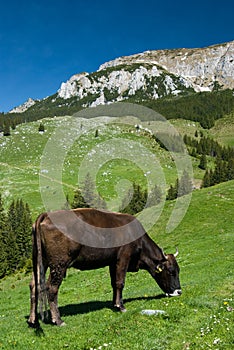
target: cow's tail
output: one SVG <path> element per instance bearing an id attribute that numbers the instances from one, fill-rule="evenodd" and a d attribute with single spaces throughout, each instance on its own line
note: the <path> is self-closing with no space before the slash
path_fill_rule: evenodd
<path id="1" fill-rule="evenodd" d="M 32 229 L 33 239 L 33 269 L 35 284 L 35 291 L 36 305 L 40 304 L 39 305 L 39 310 L 41 317 L 43 321 L 47 315 L 47 296 L 46 291 L 45 272 L 45 268 L 43 262 L 42 247 L 41 230 L 40 225 L 42 221 L 43 221 L 47 214 L 45 213 L 39 216 L 36 221 L 33 225 Z"/>

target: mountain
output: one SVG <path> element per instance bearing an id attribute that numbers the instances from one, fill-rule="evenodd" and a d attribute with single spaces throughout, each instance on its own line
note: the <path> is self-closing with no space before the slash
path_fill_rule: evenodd
<path id="1" fill-rule="evenodd" d="M 57 93 L 40 101 L 34 101 L 30 99 L 27 103 L 11 111 L 12 112 L 22 112 L 29 110 L 33 113 L 41 113 L 46 110 L 55 115 L 71 113 L 85 107 L 93 107 L 119 101 L 129 100 L 131 102 L 140 102 L 150 100 L 158 100 L 164 97 L 187 96 L 199 92 L 229 89 L 234 89 L 234 41 L 211 46 L 203 48 L 163 50 L 148 51 L 130 56 L 119 57 L 114 60 L 102 64 L 96 72 L 75 74 L 67 81 L 62 83 Z"/>
<path id="2" fill-rule="evenodd" d="M 65 100 L 75 96 L 80 99 L 82 99 L 90 94 L 97 97 L 91 104 L 91 106 L 102 104 L 113 100 L 120 101 L 136 95 L 140 90 L 145 97 L 156 99 L 170 94 L 175 95 L 181 94 L 190 89 L 197 92 L 202 91 L 212 91 L 216 84 L 223 88 L 234 89 L 234 41 L 205 48 L 193 49 L 160 50 L 152 51 L 148 51 L 130 56 L 121 57 L 101 65 L 98 71 L 90 74 L 86 73 L 78 74 L 71 77 L 67 82 L 62 83 L 57 95 Z"/>
<path id="3" fill-rule="evenodd" d="M 21 113 L 25 112 L 28 108 L 32 107 L 36 102 L 36 100 L 31 99 L 33 98 L 28 98 L 28 100 L 24 103 L 23 104 L 18 106 L 19 107 L 16 107 L 9 112 L 10 113 Z"/>
<path id="4" fill-rule="evenodd" d="M 233 77 L 234 69 L 234 41 L 202 48 L 194 49 L 184 49 L 165 50 L 147 51 L 143 53 L 119 58 L 101 65 L 99 70 L 103 70 L 111 67 L 115 67 L 121 65 L 127 65 L 135 63 L 143 64 L 159 65 L 169 72 L 181 77 L 197 91 L 211 91 L 215 81 L 224 88 L 234 88 L 234 81 Z"/>

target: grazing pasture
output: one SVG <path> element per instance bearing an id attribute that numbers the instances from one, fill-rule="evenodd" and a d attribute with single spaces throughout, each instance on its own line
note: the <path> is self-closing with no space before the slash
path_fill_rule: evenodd
<path id="1" fill-rule="evenodd" d="M 60 289 L 59 302 L 61 315 L 66 323 L 65 327 L 55 327 L 50 324 L 41 324 L 42 328 L 38 330 L 29 329 L 26 322 L 29 314 L 29 283 L 32 276 L 21 273 L 6 278 L 0 281 L 0 349 L 77 349 L 81 350 L 96 349 L 124 350 L 122 349 L 145 350 L 221 349 L 230 350 L 234 347 L 234 271 L 233 267 L 234 257 L 234 217 L 233 213 L 234 201 L 234 180 L 213 187 L 193 192 L 192 200 L 183 221 L 172 233 L 165 233 L 167 220 L 174 205 L 173 201 L 167 202 L 159 220 L 148 234 L 168 253 L 174 253 L 177 245 L 179 249 L 178 262 L 181 268 L 180 277 L 183 294 L 177 298 L 166 298 L 147 272 L 128 273 L 123 297 L 128 311 L 124 313 L 114 312 L 111 308 L 112 292 L 108 268 L 83 272 L 70 269 Z M 140 314 L 143 309 L 164 310 L 165 314 L 149 316 Z"/>
<path id="2" fill-rule="evenodd" d="M 72 201 L 74 191 L 77 187 L 78 175 L 79 167 L 89 152 L 100 152 L 102 145 L 111 144 L 113 139 L 119 139 L 131 143 L 136 143 L 142 147 L 139 150 L 139 158 L 143 159 L 147 159 L 149 153 L 155 154 L 162 168 L 168 188 L 170 184 L 174 184 L 178 176 L 175 165 L 169 153 L 163 149 L 151 138 L 149 133 L 142 131 L 136 131 L 134 124 L 140 123 L 140 120 L 136 118 L 121 118 L 122 122 L 105 125 L 105 118 L 96 118 L 89 120 L 85 120 L 79 119 L 78 125 L 82 125 L 82 135 L 74 139 L 72 147 L 68 146 L 66 141 L 70 139 L 68 126 L 66 130 L 66 125 L 70 125 L 72 117 L 68 117 L 47 118 L 38 121 L 20 125 L 17 126 L 16 130 L 12 130 L 11 136 L 5 137 L 0 137 L 0 191 L 6 206 L 10 204 L 12 200 L 19 197 L 29 204 L 34 218 L 44 209 L 43 202 L 41 196 L 39 182 L 39 175 L 43 178 L 48 179 L 49 186 L 50 179 L 48 169 L 44 169 L 41 163 L 42 155 L 48 141 L 56 128 L 65 128 L 67 135 L 67 139 L 63 140 L 58 140 L 62 150 L 65 150 L 66 154 L 63 164 L 61 183 L 64 193 L 69 196 L 70 201 Z M 101 194 L 107 201 L 115 197 L 116 193 L 115 185 L 124 178 L 131 182 L 136 182 L 144 188 L 147 180 L 144 175 L 137 165 L 137 157 L 135 166 L 129 159 L 119 159 L 115 157 L 113 160 L 110 152 L 108 161 L 104 162 L 97 175 L 97 186 Z M 198 124 L 182 121 L 176 127 L 179 131 L 190 130 L 193 135 Z M 194 170 L 194 176 L 197 181 L 201 181 L 205 171 L 198 169 L 199 159 L 192 158 L 192 163 Z M 143 128 L 150 129 L 154 132 L 156 127 L 154 122 L 149 125 L 145 121 Z M 42 122 L 45 128 L 45 132 L 38 132 L 40 124 Z M 53 152 L 51 162 L 55 162 Z M 148 151 L 144 154 L 143 148 Z M 98 129 L 98 137 L 95 136 Z"/>

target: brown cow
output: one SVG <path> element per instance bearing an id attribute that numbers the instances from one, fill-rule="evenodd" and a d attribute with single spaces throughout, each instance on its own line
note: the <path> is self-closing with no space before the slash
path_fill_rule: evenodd
<path id="1" fill-rule="evenodd" d="M 60 317 L 57 301 L 59 287 L 66 273 L 67 268 L 74 267 L 82 270 L 97 269 L 105 266 L 109 266 L 113 296 L 113 304 L 119 311 L 126 311 L 123 303 L 122 294 L 127 270 L 134 273 L 140 269 L 146 269 L 156 281 L 162 290 L 169 296 L 176 296 L 181 294 L 181 290 L 179 278 L 179 267 L 173 254 L 165 255 L 162 251 L 147 234 L 139 221 L 133 216 L 127 214 L 115 213 L 93 209 L 74 209 L 40 214 L 33 226 L 33 276 L 30 284 L 31 298 L 31 309 L 28 324 L 33 327 L 39 326 L 37 313 L 38 301 L 41 306 L 41 315 L 43 315 L 43 305 L 48 298 L 51 314 L 52 322 L 57 325 L 64 324 Z M 50 275 L 45 285 L 45 274 L 48 267 L 50 268 Z"/>

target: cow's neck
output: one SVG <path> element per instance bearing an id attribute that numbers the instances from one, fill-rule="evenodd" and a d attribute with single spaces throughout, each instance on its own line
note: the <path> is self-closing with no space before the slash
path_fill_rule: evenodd
<path id="1" fill-rule="evenodd" d="M 155 270 L 155 266 L 156 262 L 159 262 L 163 260 L 163 254 L 161 248 L 159 248 L 155 242 L 146 234 L 145 234 L 142 241 L 142 246 L 141 261 L 140 268 L 145 269 L 149 271 L 151 270 Z"/>

